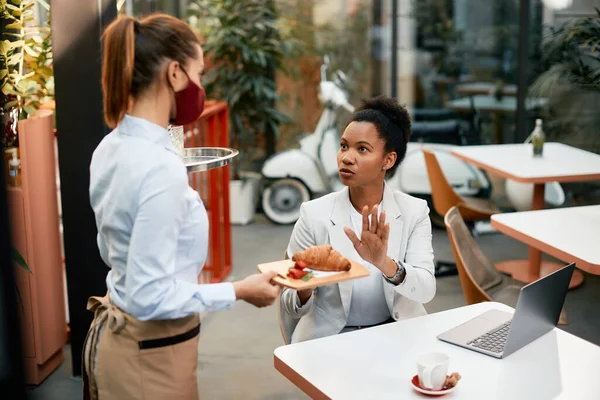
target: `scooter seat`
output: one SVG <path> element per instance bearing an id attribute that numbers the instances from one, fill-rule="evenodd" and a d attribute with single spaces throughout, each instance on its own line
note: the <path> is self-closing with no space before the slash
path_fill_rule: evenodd
<path id="1" fill-rule="evenodd" d="M 411 141 L 416 142 L 448 144 L 461 145 L 460 130 L 460 123 L 456 120 L 448 120 L 446 121 L 439 121 L 417 122 L 412 122 L 412 130 Z"/>

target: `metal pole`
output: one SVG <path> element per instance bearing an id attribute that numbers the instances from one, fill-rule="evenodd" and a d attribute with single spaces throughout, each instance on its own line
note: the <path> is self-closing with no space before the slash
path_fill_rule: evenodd
<path id="1" fill-rule="evenodd" d="M 397 97 L 398 93 L 398 88 L 397 90 L 398 82 L 398 62 L 397 57 L 398 37 L 398 2 L 401 0 L 392 0 L 392 4 L 391 39 L 391 89 L 390 91 L 391 97 Z"/>
<path id="2" fill-rule="evenodd" d="M 520 142 L 522 137 L 526 136 L 527 115 L 527 111 L 525 107 L 528 86 L 527 77 L 527 69 L 529 66 L 529 38 L 530 16 L 530 0 L 521 0 L 519 14 L 519 35 L 518 58 L 517 85 L 517 100 L 516 119 L 515 142 Z"/>
<path id="3" fill-rule="evenodd" d="M 378 95 L 383 93 L 381 76 L 383 76 L 382 64 L 382 55 L 385 51 L 382 46 L 383 37 L 382 36 L 382 27 L 383 23 L 382 18 L 383 0 L 373 0 L 372 5 L 372 28 L 371 47 L 370 51 L 371 55 L 371 85 L 370 89 L 371 91 L 370 95 Z"/>
<path id="4" fill-rule="evenodd" d="M 117 13 L 116 0 L 83 1 L 79 0 L 52 0 L 51 22 L 54 57 L 54 72 L 56 85 L 57 133 L 63 218 L 65 256 L 71 333 L 72 365 L 73 375 L 81 375 L 81 356 L 83 343 L 93 316 L 86 308 L 87 299 L 94 295 L 103 296 L 106 292 L 105 278 L 109 270 L 100 257 L 96 240 L 97 232 L 94 215 L 89 202 L 89 167 L 93 151 L 108 132 L 103 116 L 103 103 L 101 87 L 101 45 L 100 36 L 107 24 L 115 18 Z"/>

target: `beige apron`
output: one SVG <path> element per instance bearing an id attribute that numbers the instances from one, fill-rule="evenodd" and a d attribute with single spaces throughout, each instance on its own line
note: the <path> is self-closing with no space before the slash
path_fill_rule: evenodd
<path id="1" fill-rule="evenodd" d="M 141 399 L 145 400 L 164 399 L 198 399 L 197 371 L 198 346 L 200 322 L 198 314 L 179 319 L 167 320 L 139 321 L 112 304 L 107 293 L 106 297 L 90 297 L 86 308 L 96 314 L 91 325 L 83 347 L 83 360 L 84 399 L 97 400 Z"/>

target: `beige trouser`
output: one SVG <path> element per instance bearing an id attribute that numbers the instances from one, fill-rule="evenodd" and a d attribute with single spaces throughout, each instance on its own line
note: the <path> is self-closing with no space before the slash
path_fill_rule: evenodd
<path id="1" fill-rule="evenodd" d="M 88 300 L 87 309 L 96 313 L 83 347 L 83 363 L 84 399 L 99 400 L 141 399 L 145 400 L 164 399 L 170 400 L 181 399 L 198 399 L 197 372 L 199 318 L 197 314 L 180 319 L 170 320 L 139 321 L 112 304 L 107 293 L 106 297 L 92 297 Z"/>

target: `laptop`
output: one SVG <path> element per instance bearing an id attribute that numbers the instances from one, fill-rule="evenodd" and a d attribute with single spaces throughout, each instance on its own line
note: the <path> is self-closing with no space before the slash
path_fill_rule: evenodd
<path id="1" fill-rule="evenodd" d="M 490 310 L 460 325 L 437 336 L 440 340 L 488 355 L 497 358 L 504 358 L 547 333 L 556 327 L 576 263 L 572 263 L 544 277 L 521 288 L 514 314 L 498 310 Z"/>

